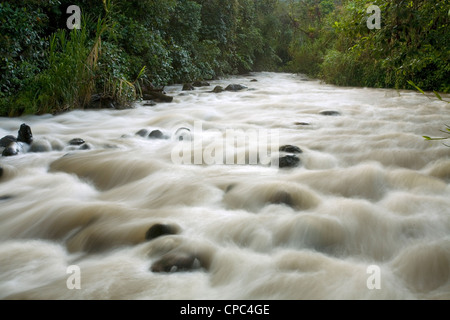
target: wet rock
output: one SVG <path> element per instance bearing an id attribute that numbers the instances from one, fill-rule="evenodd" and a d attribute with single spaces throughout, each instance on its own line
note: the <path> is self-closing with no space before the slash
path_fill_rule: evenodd
<path id="1" fill-rule="evenodd" d="M 2 152 L 2 156 L 12 156 L 28 151 L 30 145 L 33 141 L 33 137 L 31 129 L 27 124 L 23 123 L 19 129 L 17 138 L 11 135 L 8 135 L 0 139 L 0 147 L 4 148 Z"/>
<path id="2" fill-rule="evenodd" d="M 340 112 L 332 110 L 328 110 L 320 112 L 321 115 L 328 116 L 339 116 L 341 115 Z"/>
<path id="3" fill-rule="evenodd" d="M 194 85 L 190 83 L 185 83 L 184 85 L 183 83 L 182 91 L 190 91 L 195 90 Z"/>
<path id="4" fill-rule="evenodd" d="M 52 147 L 51 143 L 47 140 L 35 140 L 31 145 L 29 151 L 30 152 L 40 153 L 41 152 L 47 152 L 52 151 Z"/>
<path id="5" fill-rule="evenodd" d="M 140 130 L 134 134 L 142 137 L 144 137 L 148 136 L 149 133 L 147 129 L 142 129 Z"/>
<path id="6" fill-rule="evenodd" d="M 3 156 L 7 157 L 8 156 L 14 156 L 20 153 L 20 148 L 17 142 L 12 142 L 10 145 L 3 150 L 2 155 Z"/>
<path id="7" fill-rule="evenodd" d="M 60 151 L 64 149 L 65 145 L 66 144 L 61 141 L 56 139 L 51 141 L 50 142 L 52 151 L 53 150 Z"/>
<path id="8" fill-rule="evenodd" d="M 8 135 L 0 139 L 0 147 L 7 147 L 12 143 L 17 141 L 16 137 L 15 137 L 11 135 Z"/>
<path id="9" fill-rule="evenodd" d="M 157 261 L 152 264 L 151 269 L 152 272 L 163 272 L 170 273 L 177 272 L 192 271 L 197 270 L 202 268 L 202 264 L 199 258 L 195 254 L 182 252 L 178 252 L 176 253 L 169 253 L 165 255 Z"/>
<path id="10" fill-rule="evenodd" d="M 79 150 L 88 150 L 92 149 L 92 146 L 89 144 L 86 143 L 82 144 L 79 148 Z"/>
<path id="11" fill-rule="evenodd" d="M 75 138 L 69 141 L 69 145 L 72 145 L 79 146 L 85 143 L 85 141 L 83 139 L 79 138 Z"/>
<path id="12" fill-rule="evenodd" d="M 246 89 L 248 89 L 249 88 L 245 86 L 240 84 L 232 84 L 228 85 L 225 89 L 225 91 L 230 91 L 235 92 L 240 91 Z"/>
<path id="13" fill-rule="evenodd" d="M 158 130 L 153 130 L 148 136 L 149 139 L 168 139 L 168 135 L 167 137 L 162 131 Z"/>
<path id="14" fill-rule="evenodd" d="M 296 167 L 300 165 L 300 159 L 295 155 L 287 155 L 279 158 L 279 168 L 291 168 Z"/>
<path id="15" fill-rule="evenodd" d="M 297 154 L 303 153 L 303 152 L 299 147 L 291 145 L 284 145 L 279 148 L 279 151 L 282 152 Z"/>
<path id="16" fill-rule="evenodd" d="M 31 144 L 33 141 L 33 137 L 31 129 L 27 124 L 23 123 L 24 124 L 21 124 L 18 134 L 17 141 L 19 142 L 23 142 L 27 144 Z"/>
<path id="17" fill-rule="evenodd" d="M 160 237 L 166 235 L 171 235 L 176 234 L 179 232 L 179 228 L 173 225 L 167 224 L 160 224 L 158 223 L 149 228 L 145 235 L 145 239 L 148 240 L 152 240 L 158 237 Z"/>
<path id="18" fill-rule="evenodd" d="M 0 196 L 0 201 L 5 201 L 15 198 L 11 195 L 2 195 L 4 196 Z"/>
<path id="19" fill-rule="evenodd" d="M 162 92 L 155 91 L 151 91 L 143 95 L 143 99 L 146 100 L 152 100 L 162 102 L 171 102 L 173 101 L 173 97 L 171 96 L 169 96 Z"/>
<path id="20" fill-rule="evenodd" d="M 296 122 L 295 125 L 303 126 L 307 126 L 311 124 L 310 123 L 304 122 Z"/>
<path id="21" fill-rule="evenodd" d="M 158 130 L 154 130 L 149 134 L 148 138 L 153 139 L 162 139 L 164 135 L 162 132 L 163 131 Z"/>
<path id="22" fill-rule="evenodd" d="M 194 81 L 192 85 L 194 86 L 192 87 L 199 87 L 210 86 L 210 83 L 209 83 L 205 81 Z"/>
<path id="23" fill-rule="evenodd" d="M 254 79 L 250 80 L 250 82 L 258 82 L 258 80 L 257 79 Z"/>
<path id="24" fill-rule="evenodd" d="M 3 167 L 0 167 L 0 179 L 3 175 L 4 171 Z"/>
<path id="25" fill-rule="evenodd" d="M 225 193 L 227 193 L 231 191 L 232 189 L 236 187 L 236 184 L 231 184 L 227 186 L 225 190 Z"/>
<path id="26" fill-rule="evenodd" d="M 212 91 L 212 92 L 217 93 L 219 93 L 225 91 L 225 89 L 221 86 L 216 86 Z"/>

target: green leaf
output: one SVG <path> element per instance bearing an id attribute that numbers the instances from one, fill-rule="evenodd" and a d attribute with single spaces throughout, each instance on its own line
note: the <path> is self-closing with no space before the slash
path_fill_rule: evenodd
<path id="1" fill-rule="evenodd" d="M 437 98 L 442 101 L 443 100 L 441 96 L 440 96 L 438 92 L 434 91 L 433 91 Z"/>
<path id="2" fill-rule="evenodd" d="M 417 90 L 421 93 L 425 95 L 425 92 L 416 85 L 413 81 L 409 80 L 407 82 Z"/>

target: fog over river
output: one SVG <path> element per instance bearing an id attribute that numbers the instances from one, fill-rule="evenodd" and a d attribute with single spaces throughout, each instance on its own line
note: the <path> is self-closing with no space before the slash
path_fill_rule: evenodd
<path id="1" fill-rule="evenodd" d="M 30 126 L 34 140 L 29 151 L 0 159 L 0 299 L 7 299 L 331 299 L 450 299 L 450 149 L 440 141 L 425 141 L 423 136 L 439 137 L 450 122 L 450 104 L 411 91 L 334 87 L 299 75 L 282 73 L 255 73 L 250 75 L 224 78 L 192 91 L 182 91 L 182 85 L 166 86 L 165 92 L 174 98 L 173 102 L 146 106 L 141 102 L 131 109 L 78 110 L 61 114 L 0 119 L 0 137 L 16 135 L 23 122 Z M 234 83 L 248 87 L 239 91 L 211 92 L 216 85 L 224 87 Z M 74 138 L 83 139 L 78 146 L 68 144 Z"/>

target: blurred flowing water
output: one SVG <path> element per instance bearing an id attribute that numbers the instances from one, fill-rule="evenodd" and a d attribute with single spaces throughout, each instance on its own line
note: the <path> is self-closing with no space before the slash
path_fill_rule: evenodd
<path id="1" fill-rule="evenodd" d="M 47 152 L 28 152 L 16 156 L 0 158 L 3 173 L 0 179 L 0 299 L 372 299 L 450 299 L 450 150 L 440 142 L 425 141 L 422 136 L 439 136 L 450 120 L 450 104 L 426 97 L 414 91 L 334 87 L 298 75 L 278 73 L 255 73 L 250 75 L 224 78 L 192 91 L 181 91 L 181 84 L 164 88 L 175 101 L 150 107 L 139 104 L 128 110 L 78 110 L 54 116 L 47 115 L 0 119 L 0 136 L 16 135 L 21 123 L 31 126 L 35 143 L 45 147 Z M 224 135 L 227 129 L 276 134 L 276 139 L 267 141 L 272 161 L 282 155 L 273 151 L 284 145 L 298 146 L 303 152 L 297 155 L 301 164 L 294 168 L 280 168 L 267 164 L 181 163 L 175 159 L 181 144 L 202 155 L 206 148 L 222 151 Z M 211 93 L 215 85 L 226 86 L 231 83 L 246 85 L 248 89 L 236 92 Z M 141 129 L 161 131 L 167 139 L 151 139 L 135 134 Z M 70 266 L 79 267 L 80 288 L 70 288 Z M 160 237 L 146 238 L 147 230 L 156 225 L 166 226 Z M 194 259 L 188 271 L 177 267 L 170 259 Z M 67 144 L 74 137 L 86 141 L 82 148 Z M 249 148 L 239 148 L 236 154 L 249 158 Z M 321 111 L 337 111 L 327 116 Z M 203 131 L 194 130 L 199 123 Z"/>

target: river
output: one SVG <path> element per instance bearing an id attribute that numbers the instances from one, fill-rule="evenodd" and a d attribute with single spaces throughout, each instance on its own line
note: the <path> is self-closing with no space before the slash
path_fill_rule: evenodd
<path id="1" fill-rule="evenodd" d="M 296 74 L 263 72 L 214 80 L 208 86 L 182 92 L 181 85 L 166 86 L 166 93 L 174 97 L 173 102 L 146 106 L 141 102 L 131 109 L 78 110 L 56 115 L 28 116 L 0 119 L 0 137 L 16 134 L 22 122 L 30 126 L 36 146 L 42 146 L 47 152 L 28 152 L 0 159 L 3 171 L 0 183 L 0 299 L 165 299 L 262 299 L 273 300 L 320 299 L 450 299 L 450 149 L 440 141 L 425 141 L 423 135 L 438 137 L 450 122 L 450 104 L 410 91 L 402 90 L 336 87 Z M 217 85 L 225 87 L 232 83 L 244 85 L 247 89 L 235 92 L 210 92 Z M 296 166 L 280 168 L 280 157 L 295 161 Z M 147 134 L 158 129 L 164 136 L 150 139 Z M 68 144 L 74 137 L 86 141 L 81 146 Z M 135 134 L 143 129 L 147 130 L 146 137 Z M 291 146 L 281 152 L 279 146 Z"/>

